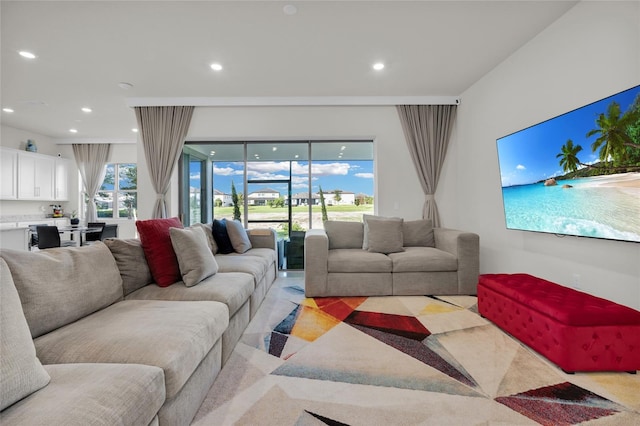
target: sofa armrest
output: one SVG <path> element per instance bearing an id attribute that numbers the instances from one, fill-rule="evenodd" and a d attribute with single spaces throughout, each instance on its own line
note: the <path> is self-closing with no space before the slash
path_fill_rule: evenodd
<path id="1" fill-rule="evenodd" d="M 319 297 L 327 295 L 328 265 L 328 237 L 324 229 L 309 229 L 305 235 L 304 254 L 305 288 L 305 295 L 308 297 Z"/>
<path id="2" fill-rule="evenodd" d="M 477 294 L 477 287 L 479 272 L 479 235 L 474 233 L 452 229 L 442 228 L 434 228 L 435 244 L 438 249 L 448 252 L 456 256 L 458 263 L 458 288 L 459 294 Z"/>
<path id="3" fill-rule="evenodd" d="M 276 250 L 276 243 L 277 235 L 274 229 L 270 228 L 258 228 L 256 229 L 251 229 L 247 230 L 248 236 L 253 248 L 268 248 Z"/>

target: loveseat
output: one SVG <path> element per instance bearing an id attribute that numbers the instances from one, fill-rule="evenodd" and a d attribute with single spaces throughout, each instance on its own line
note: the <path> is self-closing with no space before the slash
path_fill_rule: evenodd
<path id="1" fill-rule="evenodd" d="M 473 233 L 443 228 L 433 228 L 430 220 L 406 221 L 400 218 L 387 218 L 365 215 L 362 222 L 324 221 L 324 229 L 308 229 L 305 238 L 305 296 L 310 297 L 345 296 L 430 295 L 476 295 L 479 271 L 479 236 Z"/>
<path id="2" fill-rule="evenodd" d="M 47 424 L 52 425 L 189 425 L 210 387 L 276 276 L 275 233 L 269 229 L 246 232 L 241 251 L 222 254 L 211 234 L 212 224 L 181 229 L 173 222 L 162 219 L 157 221 L 139 221 L 155 226 L 161 223 L 162 244 L 153 237 L 154 246 L 166 245 L 168 234 L 179 265 L 179 278 L 169 285 L 160 286 L 142 234 L 140 239 L 112 239 L 89 246 L 51 249 L 38 252 L 0 250 L 1 287 L 0 420 L 1 425 Z"/>

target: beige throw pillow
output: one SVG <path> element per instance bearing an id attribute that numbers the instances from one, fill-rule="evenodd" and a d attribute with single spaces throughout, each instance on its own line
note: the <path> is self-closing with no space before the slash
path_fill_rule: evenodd
<path id="1" fill-rule="evenodd" d="M 253 247 L 249 239 L 248 235 L 241 222 L 234 220 L 227 220 L 226 223 L 227 232 L 232 245 L 235 252 L 240 253 L 244 253 Z"/>
<path id="2" fill-rule="evenodd" d="M 368 237 L 368 251 L 387 254 L 404 251 L 403 244 L 403 235 L 402 230 L 403 220 L 367 220 L 364 225 L 365 229 L 365 233 Z"/>
<path id="3" fill-rule="evenodd" d="M 347 221 L 339 221 L 329 220 L 324 222 L 324 228 L 329 241 L 329 249 L 344 249 L 361 248 L 363 244 L 364 232 L 363 224 L 359 222 Z"/>
<path id="4" fill-rule="evenodd" d="M 363 242 L 362 247 L 364 250 L 368 250 L 369 246 L 368 238 L 368 234 L 366 224 L 369 221 L 377 220 L 388 221 L 398 221 L 402 222 L 403 218 L 377 216 L 373 215 L 363 214 L 364 233 L 363 238 Z"/>
<path id="5" fill-rule="evenodd" d="M 202 224 L 204 223 L 196 223 L 191 226 L 194 227 L 201 227 L 204 231 L 211 250 L 214 255 L 218 253 L 218 247 L 213 236 L 212 229 L 212 223 Z"/>
<path id="6" fill-rule="evenodd" d="M 11 273 L 5 261 L 0 258 L 0 355 L 1 359 L 0 366 L 0 411 L 50 383 L 50 377 L 36 356 L 36 351 L 26 319 L 24 315 L 20 299 L 12 278 Z"/>
<path id="7" fill-rule="evenodd" d="M 170 228 L 170 232 L 171 242 L 177 257 L 183 281 L 186 286 L 190 287 L 199 283 L 204 279 L 217 273 L 218 269 L 218 265 L 208 243 L 204 230 L 200 227 L 181 228 Z"/>
<path id="8" fill-rule="evenodd" d="M 123 283 L 124 296 L 129 294 L 149 284 L 153 283 L 153 278 L 149 269 L 142 245 L 140 240 L 136 239 L 114 239 L 106 239 L 104 242 L 111 252 L 117 264 Z"/>

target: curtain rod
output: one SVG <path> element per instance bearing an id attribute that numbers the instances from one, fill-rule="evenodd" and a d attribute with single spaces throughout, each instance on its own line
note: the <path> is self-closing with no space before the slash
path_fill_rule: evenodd
<path id="1" fill-rule="evenodd" d="M 457 105 L 461 104 L 461 98 L 456 96 L 325 96 L 318 97 L 188 97 L 166 98 L 126 98 L 128 107 L 172 106 L 189 105 L 199 107 L 210 107 L 279 106 L 383 106 L 408 105 Z"/>

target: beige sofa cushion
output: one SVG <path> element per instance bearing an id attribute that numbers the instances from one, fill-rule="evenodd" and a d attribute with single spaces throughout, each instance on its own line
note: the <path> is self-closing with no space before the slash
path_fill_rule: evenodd
<path id="1" fill-rule="evenodd" d="M 3 250 L 0 255 L 7 262 L 22 302 L 24 313 L 33 338 L 82 318 L 123 298 L 122 280 L 113 256 L 104 243 L 97 242 L 90 246 L 57 248 L 33 252 L 10 250 Z"/>
<path id="2" fill-rule="evenodd" d="M 388 272 L 392 272 L 392 262 L 389 256 L 379 253 L 373 253 L 360 248 L 356 249 L 342 249 L 330 250 L 328 254 L 328 272 L 331 273 L 341 272 L 345 273 L 362 272 L 371 273 Z"/>
<path id="3" fill-rule="evenodd" d="M 393 253 L 389 255 L 393 263 L 393 272 L 430 272 L 453 271 L 457 271 L 458 267 L 458 260 L 453 254 L 431 247 L 407 247 L 405 251 L 400 253 Z"/>
<path id="4" fill-rule="evenodd" d="M 262 280 L 269 269 L 270 263 L 262 257 L 245 255 L 225 255 L 219 254 L 215 256 L 219 266 L 219 272 L 241 272 L 249 274 L 254 277 L 254 285 L 257 286 Z"/>
<path id="5" fill-rule="evenodd" d="M 106 239 L 104 242 L 111 252 L 117 264 L 123 283 L 123 290 L 125 296 L 153 282 L 153 278 L 147 263 L 140 239 Z"/>
<path id="6" fill-rule="evenodd" d="M 47 373 L 36 356 L 36 352 L 18 294 L 8 267 L 4 260 L 0 259 L 0 411 L 21 399 L 46 386 L 50 379 Z"/>
<path id="7" fill-rule="evenodd" d="M 49 365 L 45 367 L 52 379 L 48 386 L 4 411 L 0 415 L 0 422 L 3 426 L 24 425 L 54 425 L 75 426 L 98 425 L 149 425 L 164 402 L 165 394 L 163 373 L 160 368 L 135 364 L 88 364 L 71 364 Z"/>
<path id="8" fill-rule="evenodd" d="M 33 340 L 43 364 L 88 363 L 128 363 L 161 367 L 164 371 L 167 400 L 173 398 L 183 386 L 227 328 L 229 315 L 227 306 L 219 302 L 207 301 L 196 301 L 190 302 L 125 300 Z"/>
<path id="9" fill-rule="evenodd" d="M 363 244 L 364 232 L 363 224 L 359 222 L 341 221 L 330 221 L 324 221 L 324 226 L 329 242 L 329 249 L 349 249 L 362 248 Z"/>
<path id="10" fill-rule="evenodd" d="M 170 228 L 170 232 L 171 242 L 176 254 L 178 261 L 183 283 L 188 287 L 194 286 L 199 283 L 204 279 L 215 274 L 218 270 L 218 265 L 209 247 L 204 230 L 200 227 L 192 227 L 184 229 L 174 228 Z"/>

